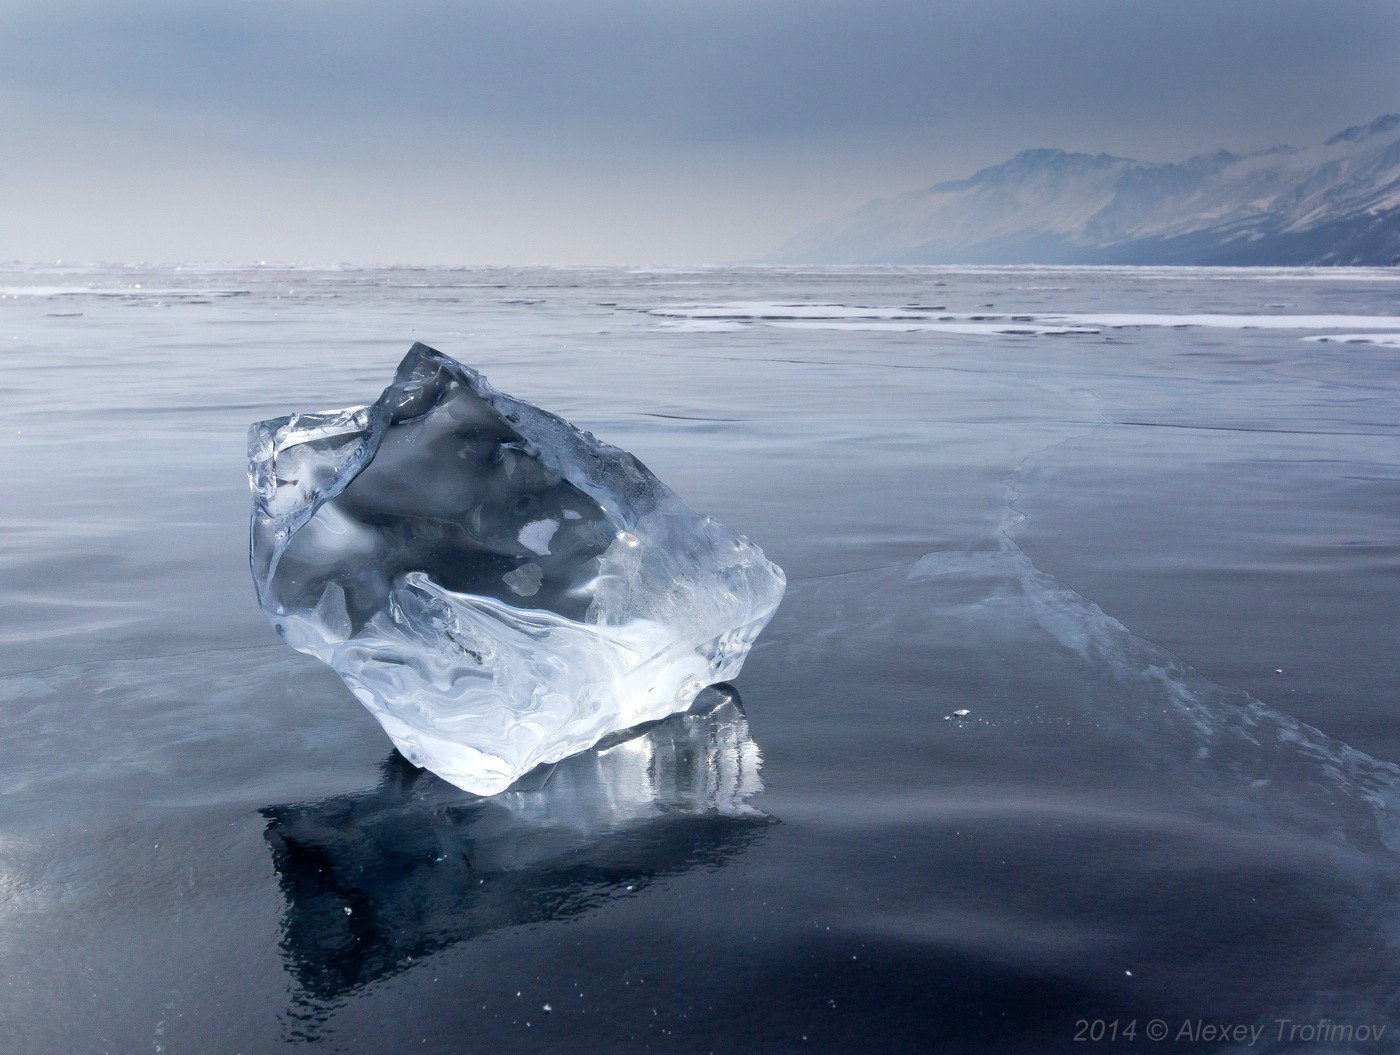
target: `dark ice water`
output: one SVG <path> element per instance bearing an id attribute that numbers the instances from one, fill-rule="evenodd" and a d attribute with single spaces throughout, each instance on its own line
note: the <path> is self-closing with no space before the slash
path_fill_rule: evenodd
<path id="1" fill-rule="evenodd" d="M 1104 1046 L 1075 1036 L 1136 1024 L 1114 1050 L 1396 1051 L 1400 721 L 1395 710 L 1400 600 L 1400 347 L 1302 338 L 1360 332 L 1344 318 L 1300 328 L 1140 325 L 1036 336 L 1048 313 L 1400 316 L 1395 272 L 1013 269 L 715 270 L 53 268 L 0 274 L 0 444 L 7 481 L 0 511 L 0 684 L 6 763 L 0 774 L 0 1048 L 7 1052 L 263 1052 L 301 1046 L 339 1052 L 1054 1052 Z M 638 456 L 698 508 L 754 538 L 790 575 L 789 594 L 731 694 L 492 800 L 475 800 L 406 765 L 333 673 L 277 643 L 255 604 L 246 564 L 245 427 L 254 419 L 370 401 L 412 340 L 428 342 Z M 907 307 L 1030 318 L 1019 335 L 873 326 L 858 309 Z M 835 305 L 818 326 L 757 319 L 802 302 Z M 730 304 L 719 322 L 655 315 L 654 308 Z M 1187 1027 L 1258 1026 L 1252 1046 Z M 1324 1021 L 1353 1032 L 1298 1032 Z"/>

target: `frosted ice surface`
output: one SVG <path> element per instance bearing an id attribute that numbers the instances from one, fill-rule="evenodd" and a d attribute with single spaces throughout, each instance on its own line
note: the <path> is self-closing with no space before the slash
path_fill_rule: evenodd
<path id="1" fill-rule="evenodd" d="M 733 678 L 785 592 L 785 576 L 752 542 L 692 510 L 633 456 L 583 433 L 556 416 L 497 391 L 477 372 L 417 343 L 374 405 L 268 420 L 250 428 L 249 468 L 253 497 L 251 562 L 260 604 L 284 641 L 332 666 L 409 760 L 470 792 L 493 795 L 538 765 L 587 749 L 609 734 L 686 709 L 704 686 Z"/>

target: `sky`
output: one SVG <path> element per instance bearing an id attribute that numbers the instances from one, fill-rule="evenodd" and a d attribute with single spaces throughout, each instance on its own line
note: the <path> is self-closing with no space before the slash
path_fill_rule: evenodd
<path id="1" fill-rule="evenodd" d="M 368 263 L 710 264 L 756 259 L 803 227 L 877 198 L 968 175 L 1028 147 L 1053 147 L 1170 161 L 1222 147 L 1241 150 L 1319 141 L 1337 130 L 1400 109 L 1400 4 L 1392 0 L 405 0 L 379 4 L 357 0 L 0 0 L 0 259 Z"/>

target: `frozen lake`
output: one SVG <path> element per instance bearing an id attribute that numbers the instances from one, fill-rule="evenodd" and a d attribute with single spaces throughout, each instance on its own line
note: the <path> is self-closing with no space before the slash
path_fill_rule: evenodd
<path id="1" fill-rule="evenodd" d="M 1276 1021 L 1390 1024 L 1400 989 L 1400 717 L 1394 708 L 1400 667 L 1400 271 L 1007 268 L 771 269 L 206 269 L 54 266 L 1 272 L 0 702 L 7 753 L 0 784 L 0 1040 L 5 1052 L 262 1052 L 302 1044 L 337 1051 L 1075 1051 L 1079 1020 L 1181 1023 L 1263 1024 L 1255 1050 L 1352 1050 L 1278 1042 Z M 329 669 L 277 642 L 256 604 L 247 567 L 246 425 L 261 418 L 372 401 L 414 339 L 481 369 L 493 383 L 633 452 L 693 506 L 754 539 L 789 574 L 789 594 L 730 695 L 709 694 L 706 710 L 561 766 L 548 781 L 483 802 L 396 761 L 381 730 Z M 1161 1050 L 1232 1050 L 1211 1040 L 1175 1040 Z"/>

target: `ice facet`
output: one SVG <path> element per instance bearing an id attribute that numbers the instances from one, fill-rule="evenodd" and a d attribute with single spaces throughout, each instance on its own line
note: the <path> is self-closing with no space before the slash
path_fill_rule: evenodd
<path id="1" fill-rule="evenodd" d="M 493 795 L 533 768 L 588 748 L 606 735 L 686 709 L 704 686 L 732 678 L 783 597 L 785 575 L 748 539 L 693 511 L 636 459 L 530 404 L 498 392 L 477 372 L 422 344 L 415 344 L 378 401 L 369 406 L 268 420 L 249 429 L 249 472 L 253 495 L 251 563 L 260 604 L 284 641 L 332 665 L 408 759 L 468 791 Z"/>

